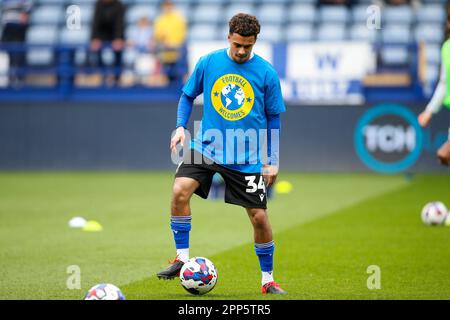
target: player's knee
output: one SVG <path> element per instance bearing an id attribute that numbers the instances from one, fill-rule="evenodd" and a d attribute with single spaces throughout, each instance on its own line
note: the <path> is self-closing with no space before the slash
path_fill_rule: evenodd
<path id="1" fill-rule="evenodd" d="M 262 229 L 266 228 L 267 226 L 267 217 L 265 212 L 263 211 L 257 211 L 252 217 L 252 222 L 255 228 Z"/>
<path id="2" fill-rule="evenodd" d="M 189 199 L 190 195 L 188 190 L 181 184 L 179 184 L 175 183 L 173 187 L 173 201 L 176 203 L 185 203 L 189 201 Z"/>

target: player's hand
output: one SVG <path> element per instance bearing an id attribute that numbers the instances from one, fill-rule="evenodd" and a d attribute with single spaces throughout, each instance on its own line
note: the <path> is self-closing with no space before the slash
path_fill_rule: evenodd
<path id="1" fill-rule="evenodd" d="M 264 180 L 266 181 L 266 186 L 269 187 L 273 184 L 274 184 L 278 174 L 278 168 L 277 166 L 269 165 L 264 165 L 263 168 L 263 172 L 262 172 Z"/>
<path id="2" fill-rule="evenodd" d="M 432 112 L 427 111 L 423 111 L 418 117 L 418 121 L 421 126 L 425 128 L 426 127 L 427 127 L 430 122 L 431 119 L 433 115 Z"/>
<path id="3" fill-rule="evenodd" d="M 175 154 L 176 152 L 176 147 L 179 142 L 182 148 L 183 147 L 184 147 L 185 138 L 184 127 L 178 127 L 176 130 L 175 134 L 172 138 L 170 144 L 170 146 L 171 152 Z"/>

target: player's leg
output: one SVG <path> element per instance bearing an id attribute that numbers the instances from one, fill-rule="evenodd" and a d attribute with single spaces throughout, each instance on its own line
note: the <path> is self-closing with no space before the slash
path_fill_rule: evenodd
<path id="1" fill-rule="evenodd" d="M 442 165 L 449 166 L 450 164 L 450 140 L 449 140 L 441 146 L 437 153 L 437 155 Z M 449 134 L 450 136 L 450 131 Z"/>
<path id="2" fill-rule="evenodd" d="M 177 258 L 183 262 L 189 261 L 189 233 L 191 229 L 191 217 L 190 200 L 193 194 L 200 184 L 194 179 L 186 177 L 177 177 L 174 182 L 172 194 L 171 209 L 171 227 L 174 237 L 177 253 Z"/>
<path id="3" fill-rule="evenodd" d="M 272 230 L 269 221 L 266 208 L 267 202 L 267 198 L 266 189 L 262 175 L 258 173 L 251 174 L 239 172 L 222 167 L 218 170 L 221 174 L 226 184 L 225 197 L 225 202 L 238 205 L 245 207 L 252 224 L 254 232 L 255 250 L 259 260 L 262 274 L 262 293 L 268 293 L 283 294 L 285 293 L 273 279 L 273 264 L 274 242 L 272 236 Z"/>
<path id="4" fill-rule="evenodd" d="M 247 213 L 253 226 L 254 234 L 255 252 L 258 257 L 262 274 L 262 293 L 281 294 L 287 294 L 274 280 L 273 275 L 273 262 L 275 245 L 273 239 L 271 226 L 268 217 L 267 210 L 263 208 L 246 208 Z"/>
<path id="5" fill-rule="evenodd" d="M 170 225 L 173 233 L 177 254 L 175 260 L 168 267 L 157 274 L 160 279 L 172 279 L 177 276 L 182 266 L 189 258 L 189 233 L 191 229 L 191 220 L 190 199 L 192 195 L 199 186 L 199 182 L 194 179 L 186 177 L 176 177 L 174 183 L 172 192 Z"/>
<path id="6" fill-rule="evenodd" d="M 206 200 L 211 186 L 214 171 L 209 167 L 203 163 L 197 164 L 193 164 L 186 158 L 179 166 L 176 173 L 172 191 L 171 212 L 171 219 L 170 225 L 172 230 L 177 252 L 177 256 L 170 266 L 156 275 L 163 279 L 172 279 L 178 276 L 180 270 L 183 265 L 189 258 L 189 235 L 191 228 L 191 217 L 190 200 L 193 193 L 195 193 Z M 191 159 L 196 159 L 194 155 L 195 152 L 191 150 L 190 156 L 185 155 Z"/>

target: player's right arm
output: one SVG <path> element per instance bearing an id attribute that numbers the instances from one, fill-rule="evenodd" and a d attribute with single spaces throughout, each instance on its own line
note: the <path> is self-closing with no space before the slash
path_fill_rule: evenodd
<path id="1" fill-rule="evenodd" d="M 192 111 L 193 103 L 194 99 L 183 93 L 179 101 L 177 115 L 177 122 L 175 135 L 171 138 L 170 147 L 172 153 L 176 153 L 176 146 L 179 142 L 183 148 L 185 141 L 185 135 L 184 131 L 187 127 L 188 122 Z"/>
<path id="2" fill-rule="evenodd" d="M 441 108 L 446 95 L 447 85 L 446 73 L 444 63 L 442 63 L 440 75 L 440 79 L 432 98 L 428 104 L 426 108 L 418 117 L 418 123 L 423 127 L 427 127 L 430 122 L 433 115 L 439 112 Z"/>
<path id="3" fill-rule="evenodd" d="M 184 147 L 185 139 L 185 133 L 184 131 L 187 127 L 188 122 L 192 111 L 193 103 L 196 97 L 202 93 L 203 93 L 203 84 L 205 65 L 205 60 L 206 60 L 203 56 L 198 62 L 193 72 L 186 83 L 182 89 L 183 93 L 180 98 L 178 106 L 176 131 L 170 142 L 170 148 L 173 153 L 176 153 L 176 147 L 179 142 Z"/>

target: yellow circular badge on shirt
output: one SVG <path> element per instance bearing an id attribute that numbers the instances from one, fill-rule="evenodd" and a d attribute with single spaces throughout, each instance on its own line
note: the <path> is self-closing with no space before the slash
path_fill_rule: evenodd
<path id="1" fill-rule="evenodd" d="M 225 119 L 231 121 L 239 120 L 247 116 L 250 112 L 254 103 L 254 92 L 252 86 L 246 79 L 239 75 L 235 74 L 226 74 L 217 79 L 214 84 L 211 93 L 211 101 L 216 111 Z"/>

